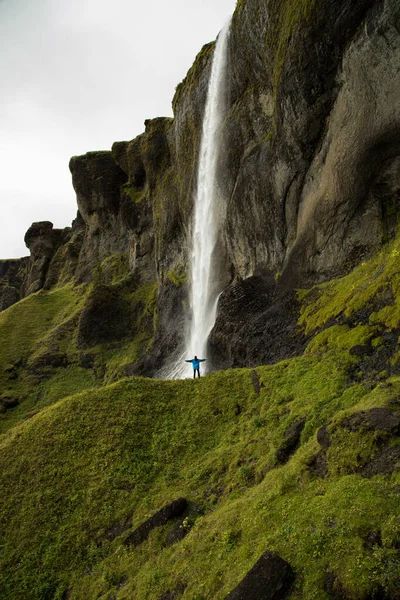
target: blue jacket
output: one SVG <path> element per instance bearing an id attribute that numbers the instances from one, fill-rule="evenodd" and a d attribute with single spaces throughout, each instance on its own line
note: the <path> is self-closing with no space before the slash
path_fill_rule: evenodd
<path id="1" fill-rule="evenodd" d="M 206 359 L 196 359 L 198 360 L 193 359 L 191 360 L 187 360 L 184 362 L 191 362 L 192 364 L 193 370 L 195 370 L 199 369 L 199 363 L 201 362 L 205 362 Z"/>

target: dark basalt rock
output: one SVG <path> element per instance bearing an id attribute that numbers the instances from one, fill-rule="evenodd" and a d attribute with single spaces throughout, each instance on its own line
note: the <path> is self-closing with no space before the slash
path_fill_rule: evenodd
<path id="1" fill-rule="evenodd" d="M 4 393 L 0 398 L 0 404 L 6 409 L 14 408 L 15 407 L 19 405 L 19 399 L 16 397 L 10 394 Z"/>
<path id="2" fill-rule="evenodd" d="M 7 309 L 10 306 L 14 304 L 20 300 L 20 293 L 18 289 L 14 287 L 7 285 L 0 289 L 0 311 Z"/>
<path id="3" fill-rule="evenodd" d="M 180 582 L 173 590 L 168 590 L 161 595 L 159 599 L 160 600 L 176 600 L 182 596 L 187 586 L 184 582 Z"/>
<path id="4" fill-rule="evenodd" d="M 251 372 L 251 376 L 254 389 L 257 395 L 259 395 L 262 387 L 264 387 L 264 384 L 260 382 L 259 376 L 255 370 L 252 370 Z"/>
<path id="5" fill-rule="evenodd" d="M 63 353 L 55 351 L 56 352 L 48 352 L 37 357 L 32 360 L 28 365 L 29 370 L 33 372 L 37 372 L 44 368 L 48 367 L 55 368 L 63 367 L 67 366 L 68 362 L 67 356 Z"/>
<path id="6" fill-rule="evenodd" d="M 390 474 L 400 467 L 400 446 L 392 442 L 400 433 L 400 411 L 394 411 L 387 408 L 373 408 L 368 410 L 357 412 L 345 418 L 339 423 L 334 426 L 334 430 L 340 428 L 355 432 L 375 433 L 374 449 L 367 461 L 365 459 L 356 467 L 352 467 L 352 472 L 356 472 L 367 478 L 382 474 Z M 318 476 L 325 477 L 328 472 L 328 468 L 325 451 L 331 446 L 331 441 L 326 424 L 317 431 L 317 439 L 322 449 L 308 465 L 309 469 Z"/>
<path id="7" fill-rule="evenodd" d="M 306 418 L 301 418 L 294 423 L 289 427 L 285 433 L 285 438 L 284 442 L 280 448 L 276 452 L 276 458 L 280 464 L 284 464 L 295 451 L 299 444 L 301 434 L 304 428 L 306 422 Z"/>
<path id="8" fill-rule="evenodd" d="M 82 353 L 80 357 L 79 366 L 80 366 L 85 369 L 90 369 L 93 367 L 95 358 L 93 354 L 87 353 Z"/>
<path id="9" fill-rule="evenodd" d="M 366 344 L 353 346 L 349 351 L 350 354 L 356 356 L 361 356 L 370 355 L 372 354 L 374 350 L 372 346 L 372 343 L 368 343 Z"/>
<path id="10" fill-rule="evenodd" d="M 156 527 L 162 526 L 172 519 L 181 516 L 187 506 L 187 502 L 184 498 L 180 498 L 165 506 L 156 513 L 153 516 L 143 523 L 124 540 L 124 545 L 128 546 L 132 545 L 137 546 L 147 539 L 151 531 Z"/>
<path id="11" fill-rule="evenodd" d="M 267 550 L 261 557 L 235 589 L 226 596 L 226 600 L 280 600 L 286 598 L 294 579 L 294 574 L 291 566 L 274 552 Z"/>
<path id="12" fill-rule="evenodd" d="M 325 573 L 324 582 L 324 589 L 332 600 L 349 600 L 349 596 L 346 591 L 338 577 L 336 573 L 327 569 Z"/>
<path id="13" fill-rule="evenodd" d="M 83 348 L 94 346 L 100 343 L 121 339 L 126 336 L 130 329 L 132 318 L 132 313 L 128 301 L 124 299 L 117 289 L 110 286 L 102 285 L 97 285 L 93 290 L 88 298 L 79 320 L 77 340 L 78 346 Z"/>
<path id="14" fill-rule="evenodd" d="M 317 431 L 317 440 L 320 445 L 325 449 L 329 447 L 331 442 L 330 441 L 330 437 L 328 431 L 328 426 L 329 425 L 325 424 Z"/>
<path id="15" fill-rule="evenodd" d="M 315 456 L 307 465 L 310 472 L 317 476 L 317 477 L 324 478 L 328 475 L 328 465 L 326 456 L 325 451 L 319 451 Z"/>
<path id="16" fill-rule="evenodd" d="M 381 431 L 395 435 L 399 435 L 400 431 L 400 411 L 394 411 L 384 408 L 372 408 L 372 409 L 355 413 L 350 416 L 345 418 L 341 421 L 340 426 L 351 431 L 357 431 L 361 430 L 370 431 Z"/>
<path id="17" fill-rule="evenodd" d="M 325 573 L 324 582 L 324 589 L 332 600 L 350 600 L 355 597 L 353 594 L 349 593 L 343 585 L 336 573 L 328 568 Z M 396 592 L 386 592 L 380 585 L 374 592 L 366 595 L 360 596 L 360 599 L 365 600 L 398 600 L 400 597 Z"/>
<path id="18" fill-rule="evenodd" d="M 70 228 L 61 229 L 53 229 L 53 223 L 46 221 L 33 223 L 26 233 L 24 240 L 26 245 L 29 249 L 31 254 L 24 284 L 25 296 L 38 291 L 44 287 L 49 267 L 52 259 L 56 252 L 60 247 L 68 242 L 71 234 Z"/>
<path id="19" fill-rule="evenodd" d="M 102 536 L 102 538 L 110 542 L 127 531 L 132 527 L 132 513 L 124 521 L 119 523 L 115 523 L 110 527 L 106 530 Z"/>
<path id="20" fill-rule="evenodd" d="M 213 367 L 217 369 L 242 366 L 252 367 L 262 364 L 270 364 L 286 358 L 302 354 L 307 344 L 307 337 L 299 331 L 297 324 L 299 313 L 298 303 L 294 292 L 287 292 L 280 294 L 273 276 L 267 272 L 260 272 L 259 274 L 232 285 L 223 292 L 219 300 L 216 323 L 210 335 L 208 353 Z"/>
<path id="21" fill-rule="evenodd" d="M 391 447 L 390 445 L 386 445 L 381 448 L 376 453 L 360 471 L 360 474 L 364 477 L 369 478 L 378 475 L 387 475 L 392 473 L 400 468 L 400 446 L 398 445 Z"/>
<path id="22" fill-rule="evenodd" d="M 185 538 L 190 531 L 190 527 L 185 526 L 183 518 L 171 529 L 167 536 L 166 543 L 167 547 L 171 546 Z"/>
<path id="23" fill-rule="evenodd" d="M 25 257 L 20 259 L 12 259 L 0 260 L 0 311 L 7 309 L 10 306 L 17 302 L 23 297 L 24 289 L 24 285 L 26 278 L 29 260 L 29 257 Z"/>

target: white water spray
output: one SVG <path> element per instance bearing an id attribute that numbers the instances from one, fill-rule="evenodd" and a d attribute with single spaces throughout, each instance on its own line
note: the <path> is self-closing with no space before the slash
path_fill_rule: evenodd
<path id="1" fill-rule="evenodd" d="M 170 374 L 170 378 L 179 378 L 190 374 L 189 366 L 182 361 L 196 355 L 200 358 L 205 358 L 207 340 L 215 322 L 218 296 L 221 290 L 216 288 L 215 261 L 213 254 L 218 236 L 219 214 L 216 174 L 220 146 L 219 131 L 224 114 L 224 98 L 227 57 L 227 48 L 230 26 L 230 21 L 219 34 L 214 52 L 203 123 L 198 172 L 197 189 L 192 236 L 191 269 L 191 318 L 189 335 L 186 345 L 185 353 Z M 203 371 L 208 370 L 205 362 Z"/>

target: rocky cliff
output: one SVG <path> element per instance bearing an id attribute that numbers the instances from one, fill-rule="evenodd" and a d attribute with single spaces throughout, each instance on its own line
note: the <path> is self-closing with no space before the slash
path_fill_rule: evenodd
<path id="1" fill-rule="evenodd" d="M 273 360 L 274 351 L 255 353 L 248 339 L 229 346 L 225 330 L 234 335 L 240 330 L 238 297 L 243 299 L 242 282 L 255 276 L 254 284 L 270 291 L 259 296 L 256 321 L 290 320 L 293 295 L 286 301 L 276 301 L 291 290 L 346 273 L 394 235 L 399 207 L 400 171 L 400 80 L 398 72 L 400 62 L 399 7 L 395 0 L 342 0 L 335 2 L 308 0 L 241 0 L 233 16 L 229 44 L 229 78 L 226 93 L 226 114 L 221 131 L 222 152 L 219 168 L 219 187 L 222 219 L 218 257 L 220 290 L 224 290 L 212 342 L 213 356 L 229 355 L 229 365 L 252 364 Z M 158 285 L 153 351 L 130 371 L 152 374 L 182 342 L 187 308 L 190 234 L 202 122 L 214 43 L 203 47 L 184 81 L 178 85 L 173 101 L 174 119 L 159 118 L 146 121 L 146 132 L 129 142 L 115 142 L 111 151 L 93 152 L 71 159 L 70 165 L 79 211 L 72 227 L 58 232 L 48 223 L 34 223 L 25 236 L 32 257 L 2 268 L 1 307 L 5 307 L 31 293 L 74 280 L 75 284 L 91 281 L 94 273 L 110 257 L 123 256 L 136 289 L 151 283 Z M 295 344 L 286 347 L 280 342 L 279 358 L 299 351 Z M 260 329 L 250 313 L 255 330 Z"/>
<path id="2" fill-rule="evenodd" d="M 71 158 L 70 167 L 79 210 L 72 226 L 58 231 L 48 222 L 33 223 L 24 237 L 31 257 L 0 262 L 0 598 L 6 600 L 176 600 L 181 599 L 312 600 L 400 600 L 400 526 L 398 516 L 400 447 L 400 231 L 398 222 L 400 173 L 399 130 L 400 6 L 393 1 L 239 0 L 232 22 L 229 47 L 229 84 L 226 89 L 226 112 L 220 134 L 221 156 L 217 177 L 221 219 L 217 255 L 217 283 L 222 291 L 207 357 L 217 371 L 199 379 L 172 381 L 134 375 L 156 375 L 182 343 L 187 315 L 190 235 L 201 127 L 214 44 L 205 45 L 173 98 L 174 118 L 147 120 L 144 133 L 132 141 L 116 142 L 110 150 Z"/>

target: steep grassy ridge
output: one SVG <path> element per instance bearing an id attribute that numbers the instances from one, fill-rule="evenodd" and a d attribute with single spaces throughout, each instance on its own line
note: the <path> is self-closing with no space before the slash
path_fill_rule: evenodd
<path id="1" fill-rule="evenodd" d="M 106 259 L 96 275 L 94 284 L 77 286 L 69 284 L 48 292 L 42 291 L 30 296 L 0 313 L 0 409 L 2 396 L 17 398 L 19 406 L 0 413 L 0 434 L 64 397 L 90 388 L 109 383 L 124 376 L 124 366 L 136 361 L 152 344 L 156 318 L 156 284 L 137 286 L 121 260 L 111 257 Z M 120 338 L 113 339 L 120 316 L 111 313 L 115 304 L 121 304 L 124 314 L 124 321 Z"/>
<path id="2" fill-rule="evenodd" d="M 70 394 L 98 385 L 93 372 L 80 367 L 78 363 L 79 354 L 73 342 L 74 331 L 87 294 L 87 286 L 75 287 L 68 285 L 50 292 L 41 291 L 28 297 L 0 313 L 0 394 L 10 395 L 19 399 L 20 405 L 0 415 L 0 433 L 7 430 L 44 407 Z M 65 364 L 65 368 L 54 368 L 53 364 L 60 367 L 60 362 Z"/>
<path id="3" fill-rule="evenodd" d="M 121 365 L 150 341 L 148 336 L 154 316 L 155 287 L 131 288 L 119 283 L 122 300 L 134 309 L 135 328 L 131 341 L 105 344 L 84 350 L 94 356 L 94 369 L 82 369 L 77 362 L 36 375 L 27 368 L 49 353 L 62 352 L 70 361 L 82 352 L 76 345 L 76 328 L 92 291 L 68 287 L 32 296 L 2 313 L 2 384 L 27 394 L 19 407 L 8 409 L 4 426 L 15 426 L 0 438 L 0 598 L 16 600 L 79 599 L 158 599 L 167 593 L 194 600 L 223 599 L 267 548 L 275 551 L 292 565 L 297 577 L 290 599 L 323 600 L 339 589 L 349 599 L 393 598 L 400 583 L 400 525 L 398 520 L 399 458 L 398 424 L 400 383 L 398 367 L 399 245 L 398 238 L 348 276 L 300 293 L 304 303 L 299 325 L 314 334 L 303 356 L 268 366 L 215 373 L 201 379 L 172 382 L 135 378 L 87 390 L 121 374 Z M 177 521 L 155 529 L 137 549 L 122 543 L 133 530 L 164 505 L 182 495 L 189 501 L 189 510 L 181 526 L 189 535 L 171 547 L 166 541 Z M 16 426 L 33 403 L 42 411 Z M 299 425 L 298 436 L 289 443 L 290 435 Z M 84 392 L 59 399 L 84 387 Z M 43 396 L 32 395 L 35 385 Z"/>
<path id="4" fill-rule="evenodd" d="M 345 414 L 377 406 L 389 406 L 400 390 L 400 378 L 393 378 L 388 387 L 380 385 L 369 393 L 362 384 L 349 382 L 348 372 L 358 359 L 334 347 L 322 357 L 308 356 L 257 369 L 261 393 L 249 369 L 216 373 L 195 381 L 166 382 L 141 379 L 124 380 L 113 385 L 66 398 L 5 435 L 0 445 L 1 549 L 0 587 L 2 599 L 60 599 L 68 588 L 72 598 L 157 599 L 167 590 L 185 589 L 183 598 L 222 598 L 233 588 L 266 548 L 274 550 L 291 563 L 297 574 L 297 585 L 290 598 L 328 598 L 323 589 L 326 569 L 336 573 L 352 598 L 365 598 L 376 589 L 389 589 L 398 583 L 400 565 L 396 546 L 400 539 L 400 529 L 395 517 L 398 504 L 398 475 L 382 475 L 368 479 L 358 474 L 358 470 L 378 449 L 375 432 L 357 432 L 357 444 L 345 443 L 334 436 L 326 459 L 331 477 L 320 479 L 311 466 L 320 449 L 315 437 L 317 429 L 331 419 L 338 424 Z M 182 495 L 197 508 L 187 517 L 188 537 L 170 548 L 164 542 L 171 525 L 157 529 L 135 550 L 121 545 L 125 534 L 109 539 L 110 528 L 134 515 L 130 531 L 168 502 Z M 305 417 L 300 447 L 286 465 L 278 466 L 275 452 L 282 446 L 288 426 Z M 368 536 L 379 531 L 379 543 L 367 545 Z"/>

